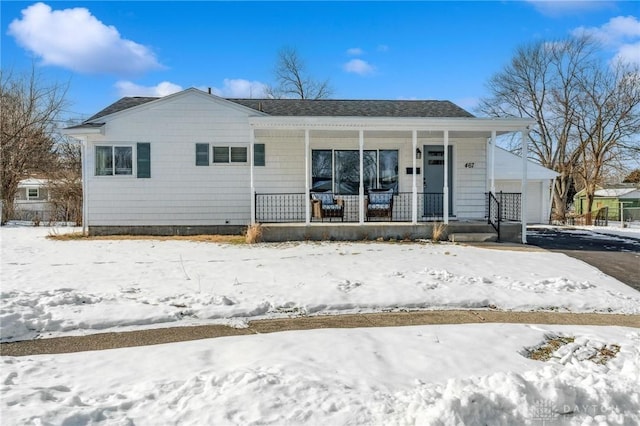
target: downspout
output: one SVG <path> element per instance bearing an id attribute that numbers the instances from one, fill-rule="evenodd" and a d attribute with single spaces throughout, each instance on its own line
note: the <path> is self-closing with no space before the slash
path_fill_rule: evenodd
<path id="1" fill-rule="evenodd" d="M 528 128 L 521 131 L 522 168 L 523 168 L 521 187 L 521 236 L 523 245 L 527 243 L 526 233 L 527 229 L 527 218 L 526 214 L 527 204 L 527 186 L 528 146 Z"/>

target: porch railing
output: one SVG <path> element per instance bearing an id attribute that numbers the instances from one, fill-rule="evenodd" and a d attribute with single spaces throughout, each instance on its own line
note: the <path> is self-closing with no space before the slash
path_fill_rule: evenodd
<path id="1" fill-rule="evenodd" d="M 261 223 L 305 223 L 306 203 L 311 202 L 307 198 L 305 193 L 255 193 L 256 216 L 255 221 Z M 443 221 L 443 193 L 418 193 L 417 221 Z M 396 222 L 412 222 L 412 207 L 413 195 L 410 191 L 394 194 L 393 209 L 391 221 Z M 359 195 L 335 195 L 344 200 L 344 218 L 325 218 L 324 221 L 359 222 Z M 389 221 L 388 216 L 378 218 L 370 218 L 371 221 Z M 320 219 L 311 218 L 312 223 Z"/>
<path id="2" fill-rule="evenodd" d="M 514 193 L 498 192 L 493 195 L 499 206 L 498 213 L 501 221 L 515 221 L 517 222 L 521 220 L 521 193 Z M 490 210 L 491 206 L 490 199 L 491 193 L 485 193 L 485 216 L 488 218 L 492 216 Z"/>
<path id="3" fill-rule="evenodd" d="M 487 219 L 488 223 L 493 227 L 497 234 L 498 240 L 500 239 L 501 205 L 496 197 L 493 193 L 488 193 L 487 200 Z"/>

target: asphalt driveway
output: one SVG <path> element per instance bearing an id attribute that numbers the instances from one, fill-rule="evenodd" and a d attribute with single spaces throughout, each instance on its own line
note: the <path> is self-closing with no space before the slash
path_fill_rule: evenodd
<path id="1" fill-rule="evenodd" d="M 572 257 L 583 261 L 597 268 L 603 272 L 640 291 L 640 239 L 625 237 L 620 237 L 598 234 L 587 230 L 535 227 L 529 229 L 527 233 L 528 244 L 540 247 L 551 251 L 560 252 Z"/>

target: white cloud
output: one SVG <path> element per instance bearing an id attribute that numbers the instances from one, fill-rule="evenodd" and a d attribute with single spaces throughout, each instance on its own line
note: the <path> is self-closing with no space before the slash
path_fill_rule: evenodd
<path id="1" fill-rule="evenodd" d="M 640 38 L 640 22 L 636 17 L 630 16 L 619 16 L 610 19 L 607 23 L 599 27 L 579 27 L 571 32 L 575 35 L 582 35 L 587 34 L 608 45 L 614 45 L 627 40 Z"/>
<path id="2" fill-rule="evenodd" d="M 231 98 L 266 98 L 266 93 L 267 85 L 258 81 L 251 81 L 243 79 L 223 79 L 223 88 L 212 88 L 212 92 L 217 96 Z"/>
<path id="3" fill-rule="evenodd" d="M 377 50 L 380 52 L 385 52 L 389 51 L 389 46 L 384 44 L 380 44 L 382 45 L 378 45 Z"/>
<path id="4" fill-rule="evenodd" d="M 626 63 L 635 64 L 640 66 L 640 41 L 632 44 L 625 44 L 619 47 L 616 55 L 613 61 L 621 61 Z"/>
<path id="5" fill-rule="evenodd" d="M 363 49 L 359 48 L 349 48 L 346 53 L 351 56 L 359 56 L 364 54 L 364 53 Z"/>
<path id="6" fill-rule="evenodd" d="M 616 52 L 614 56 L 616 60 L 622 60 L 627 62 L 640 64 L 640 22 L 636 17 L 630 16 L 619 16 L 610 19 L 607 23 L 599 27 L 579 27 L 572 31 L 573 36 L 588 35 L 603 43 L 606 46 L 616 50 Z"/>
<path id="7" fill-rule="evenodd" d="M 346 72 L 353 73 L 361 75 L 372 74 L 375 68 L 372 65 L 365 61 L 360 59 L 352 59 L 346 63 L 343 67 Z"/>
<path id="8" fill-rule="evenodd" d="M 546 16 L 556 17 L 575 14 L 579 13 L 582 14 L 589 12 L 605 9 L 612 9 L 615 5 L 613 1 L 574 0 L 525 0 L 534 6 L 537 11 Z"/>
<path id="9" fill-rule="evenodd" d="M 43 64 L 59 66 L 83 73 L 101 73 L 121 75 L 132 75 L 155 69 L 162 68 L 155 56 L 147 47 L 123 38 L 115 27 L 105 25 L 90 13 L 88 9 L 80 7 L 53 11 L 51 7 L 43 3 L 36 3 L 22 10 L 22 17 L 12 21 L 9 27 L 8 34 L 14 37 L 19 45 L 42 59 Z"/>
<path id="10" fill-rule="evenodd" d="M 162 82 L 155 86 L 141 86 L 129 81 L 118 81 L 115 85 L 121 97 L 134 96 L 140 96 L 161 97 L 169 95 L 183 90 L 181 86 L 175 84 L 167 81 Z"/>

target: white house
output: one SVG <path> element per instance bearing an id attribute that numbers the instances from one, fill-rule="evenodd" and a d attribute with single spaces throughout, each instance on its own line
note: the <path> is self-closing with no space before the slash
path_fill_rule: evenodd
<path id="1" fill-rule="evenodd" d="M 381 226 L 387 221 L 414 227 L 435 219 L 449 224 L 486 223 L 487 217 L 497 219 L 486 194 L 498 186 L 500 151 L 494 148 L 496 136 L 519 131 L 525 141 L 530 119 L 480 119 L 448 101 L 305 100 L 283 99 L 224 99 L 196 89 L 187 90 L 161 98 L 132 97 L 119 100 L 78 126 L 67 128 L 66 133 L 83 141 L 84 225 L 89 233 L 201 233 L 240 229 L 252 223 L 286 223 L 304 227 L 325 226 L 326 230 L 339 228 L 335 222 L 345 222 L 353 227 L 366 227 L 374 221 Z M 320 222 L 310 201 L 311 193 L 330 190 L 341 202 L 340 216 Z M 372 217 L 367 210 L 375 190 L 392 190 L 392 210 L 386 217 Z M 519 166 L 520 189 L 527 189 L 527 162 L 515 157 L 513 163 Z M 525 229 L 527 209 L 521 209 L 517 222 L 520 229 Z M 527 193 L 516 189 L 517 183 L 507 189 L 520 193 L 527 206 Z M 496 152 L 498 160 L 490 166 Z M 526 232 L 518 237 L 525 241 Z"/>

